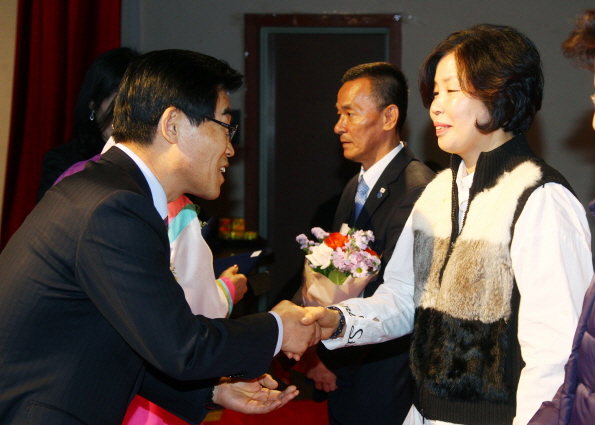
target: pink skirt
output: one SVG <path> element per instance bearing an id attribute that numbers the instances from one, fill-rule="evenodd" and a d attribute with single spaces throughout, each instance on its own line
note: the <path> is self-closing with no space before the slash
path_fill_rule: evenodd
<path id="1" fill-rule="evenodd" d="M 146 399 L 137 395 L 132 401 L 129 406 L 122 425 L 188 425 L 188 423 L 162 408 L 152 403 Z"/>

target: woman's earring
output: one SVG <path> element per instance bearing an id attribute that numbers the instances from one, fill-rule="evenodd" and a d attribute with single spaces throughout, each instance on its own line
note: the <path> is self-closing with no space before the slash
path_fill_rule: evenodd
<path id="1" fill-rule="evenodd" d="M 95 117 L 95 112 L 92 108 L 91 112 L 90 117 L 89 116 L 90 121 L 94 121 Z"/>

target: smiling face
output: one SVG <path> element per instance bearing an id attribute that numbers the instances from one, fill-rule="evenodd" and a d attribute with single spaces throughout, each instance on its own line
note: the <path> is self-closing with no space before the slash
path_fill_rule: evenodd
<path id="1" fill-rule="evenodd" d="M 452 154 L 456 154 L 462 157 L 469 171 L 473 171 L 480 153 L 490 151 L 501 145 L 513 136 L 500 129 L 488 134 L 481 133 L 476 127 L 476 123 L 485 123 L 489 118 L 489 114 L 483 103 L 478 99 L 472 97 L 467 93 L 462 91 L 458 76 L 458 71 L 454 53 L 449 53 L 442 58 L 437 65 L 434 82 L 434 98 L 430 107 L 430 116 L 435 126 L 439 147 L 444 151 Z"/>
<path id="2" fill-rule="evenodd" d="M 198 126 L 193 125 L 184 115 L 178 128 L 179 134 L 178 148 L 181 154 L 181 168 L 183 173 L 186 189 L 182 192 L 191 193 L 208 200 L 217 198 L 220 193 L 220 188 L 224 181 L 224 174 L 229 164 L 228 158 L 234 155 L 234 150 L 229 140 L 228 129 L 214 122 L 206 120 Z M 220 90 L 215 111 L 214 118 L 228 124 L 231 120 L 231 110 L 228 94 Z"/>
<path id="3" fill-rule="evenodd" d="M 335 133 L 339 134 L 345 158 L 361 164 L 367 170 L 393 148 L 399 140 L 394 130 L 396 123 L 395 117 L 391 117 L 390 122 L 386 118 L 385 113 L 389 107 L 394 115 L 397 110 L 393 105 L 379 111 L 377 105 L 379 101 L 372 95 L 370 81 L 367 77 L 345 82 L 339 91 L 336 103 L 339 119 L 334 128 Z"/>

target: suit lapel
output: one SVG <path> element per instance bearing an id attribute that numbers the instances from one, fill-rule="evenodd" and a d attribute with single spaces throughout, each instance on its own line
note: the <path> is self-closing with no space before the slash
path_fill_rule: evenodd
<path id="1" fill-rule="evenodd" d="M 405 145 L 403 148 L 387 166 L 375 185 L 370 192 L 364 205 L 354 225 L 358 229 L 364 228 L 376 210 L 390 195 L 390 185 L 397 180 L 406 167 L 413 158 L 413 154 Z M 355 190 L 352 198 L 352 200 L 355 196 Z"/>
<path id="2" fill-rule="evenodd" d="M 359 174 L 356 174 L 347 184 L 345 188 L 340 201 L 337 207 L 337 212 L 335 215 L 334 231 L 338 231 L 343 223 L 348 223 L 349 227 L 353 227 L 354 203 L 355 196 L 357 189 L 358 180 Z"/>

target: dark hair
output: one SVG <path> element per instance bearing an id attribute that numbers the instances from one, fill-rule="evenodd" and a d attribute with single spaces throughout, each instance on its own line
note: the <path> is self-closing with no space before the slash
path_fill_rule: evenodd
<path id="1" fill-rule="evenodd" d="M 458 77 L 463 91 L 482 101 L 489 113 L 490 119 L 486 124 L 475 123 L 480 132 L 487 134 L 501 128 L 505 131 L 516 134 L 528 131 L 536 112 L 540 110 L 543 94 L 543 76 L 540 57 L 536 47 L 530 39 L 515 29 L 507 26 L 480 24 L 463 31 L 454 32 L 434 49 L 425 60 L 420 70 L 419 87 L 424 106 L 429 109 L 433 100 L 435 72 L 439 61 L 447 54 L 454 53 L 458 71 Z"/>
<path id="2" fill-rule="evenodd" d="M 392 104 L 396 105 L 399 111 L 399 116 L 397 124 L 397 131 L 401 131 L 407 116 L 408 98 L 408 88 L 407 81 L 403 73 L 395 66 L 386 62 L 375 62 L 358 65 L 348 70 L 344 75 L 341 82 L 344 83 L 361 78 L 367 78 L 370 80 L 372 93 L 377 100 L 378 104 L 378 110 L 381 110 Z"/>
<path id="3" fill-rule="evenodd" d="M 107 51 L 98 56 L 87 71 L 77 98 L 74 115 L 75 125 L 74 137 L 83 158 L 88 158 L 99 153 L 105 144 L 102 134 L 107 125 L 111 125 L 113 116 L 113 102 L 99 121 L 98 117 L 92 121 L 90 117 L 92 111 L 90 105 L 93 104 L 93 110 L 98 109 L 105 99 L 117 91 L 120 82 L 130 62 L 138 56 L 137 52 L 129 48 L 123 47 Z"/>
<path id="4" fill-rule="evenodd" d="M 153 141 L 159 120 L 164 111 L 171 106 L 178 108 L 187 116 L 191 123 L 197 126 L 203 122 L 206 116 L 213 118 L 220 90 L 231 92 L 237 90 L 242 84 L 244 77 L 225 62 L 203 54 L 191 51 L 171 49 L 151 52 L 144 55 L 132 63 L 125 75 L 115 101 L 113 137 L 116 142 L 131 141 L 141 144 L 150 145 Z"/>
<path id="5" fill-rule="evenodd" d="M 593 71 L 595 59 L 595 9 L 589 9 L 577 18 L 575 28 L 571 33 L 569 37 L 562 45 L 562 49 L 565 57 L 573 59 L 578 65 Z"/>

